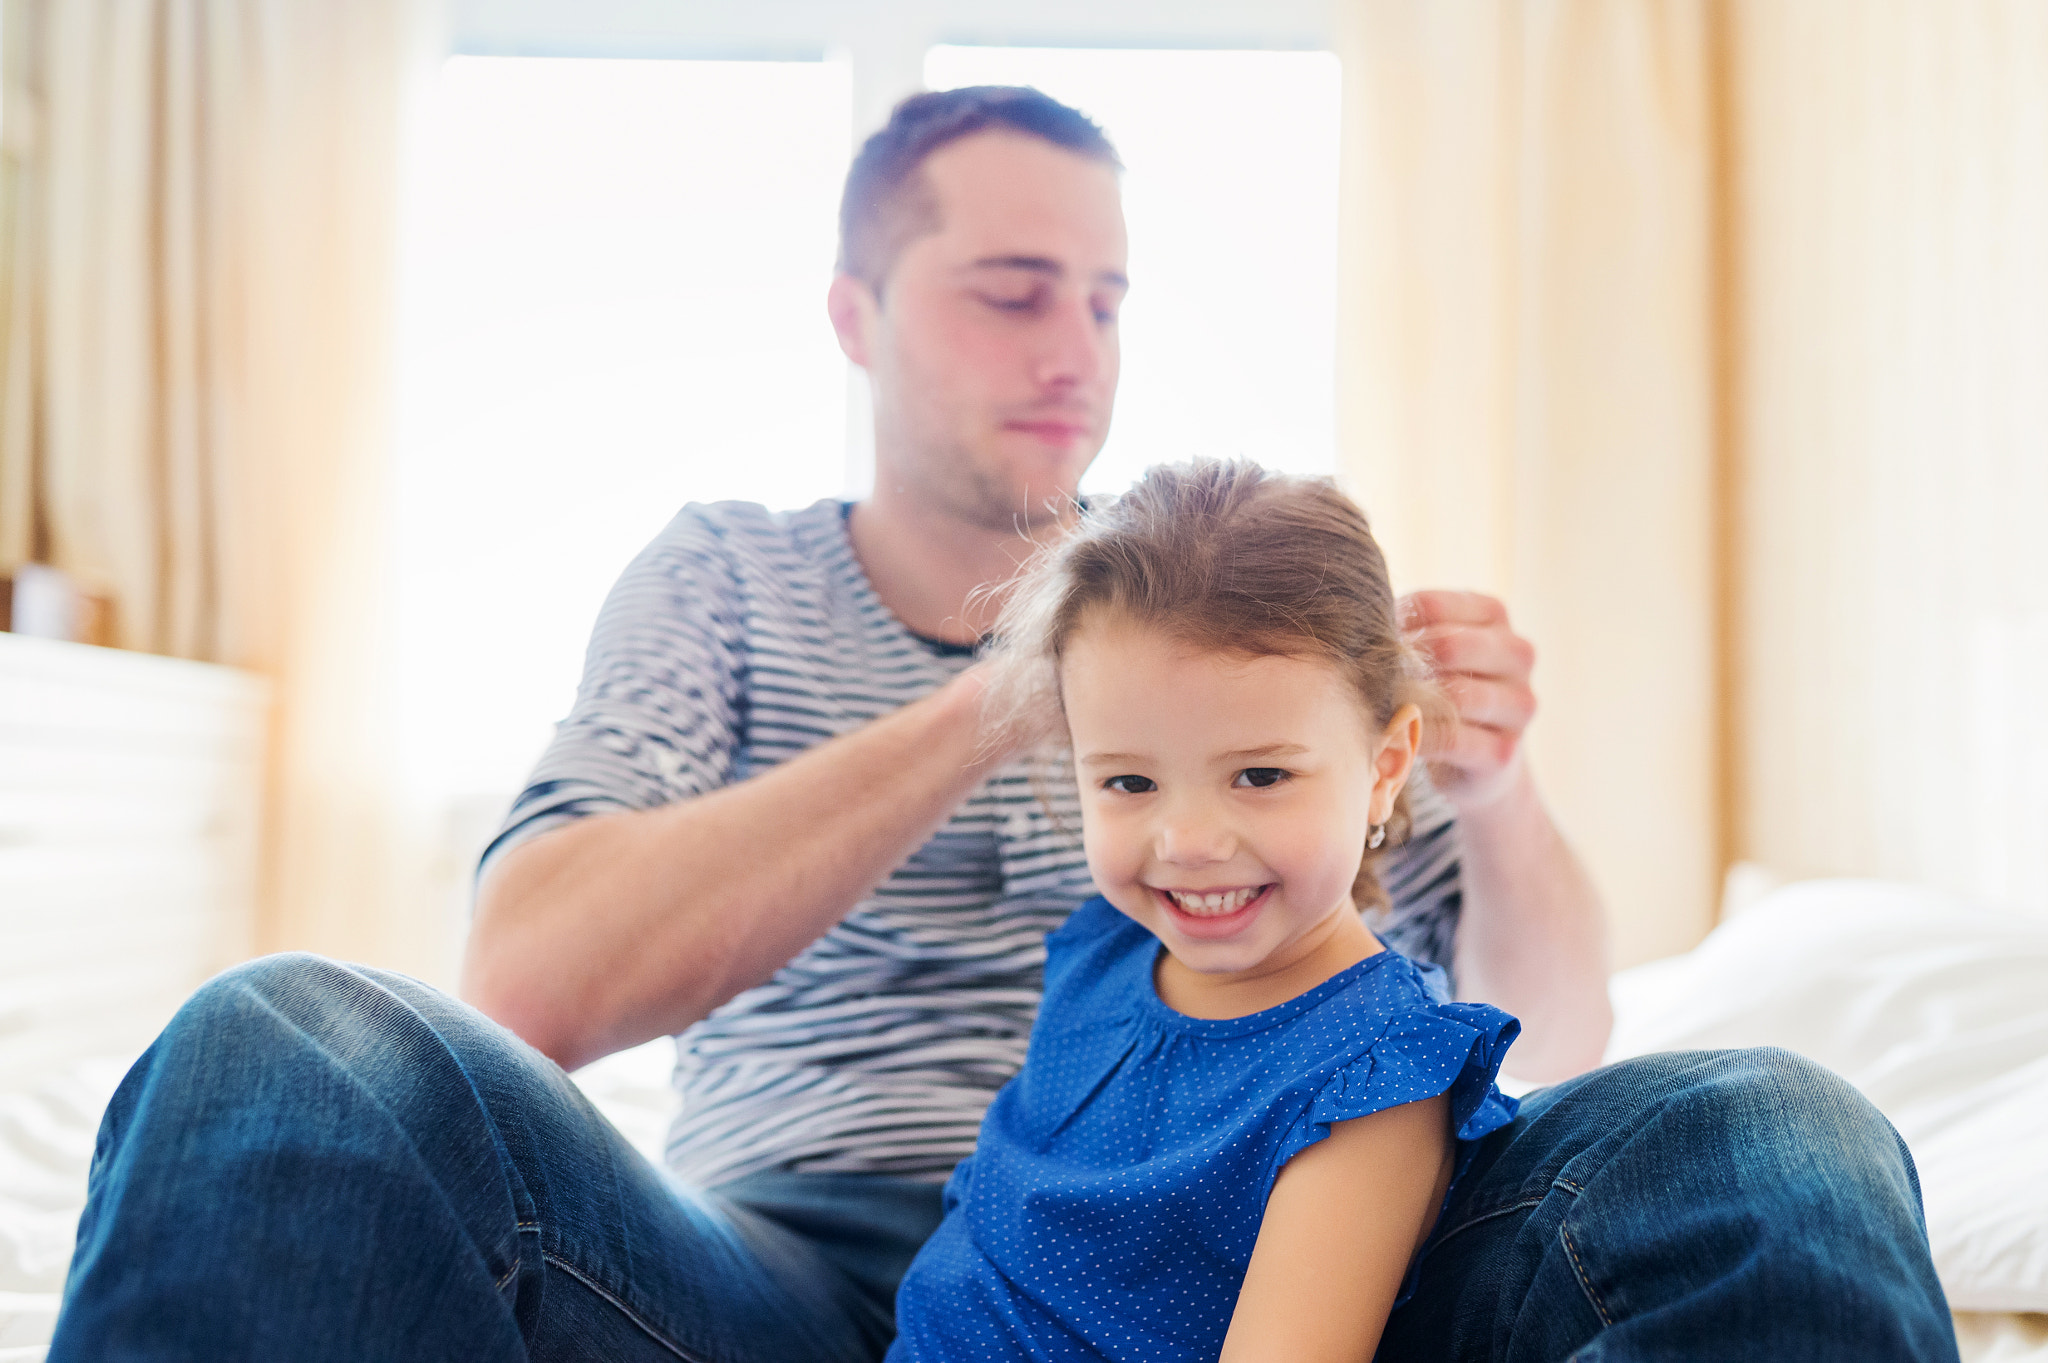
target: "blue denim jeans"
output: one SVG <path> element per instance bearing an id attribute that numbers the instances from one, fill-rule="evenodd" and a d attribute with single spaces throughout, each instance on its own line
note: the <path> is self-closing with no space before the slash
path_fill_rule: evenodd
<path id="1" fill-rule="evenodd" d="M 937 1186 L 875 1177 L 763 1176 L 704 1191 L 682 1186 L 637 1155 L 554 1065 L 475 1011 L 405 977 L 294 955 L 230 970 L 197 993 L 123 1082 L 104 1119 L 50 1362 L 138 1360 L 580 1360 L 745 1363 L 879 1359 L 893 1331 L 894 1286 L 940 1214 Z M 1609 1067 L 1529 1098 L 1518 1121 L 1486 1142 L 1425 1254 L 1420 1291 L 1389 1323 L 1382 1360 L 1954 1360 L 1950 1320 L 1930 1263 L 1912 1160 L 1888 1124 L 1845 1082 L 1786 1052 L 1720 1052 L 1661 1056 Z"/>

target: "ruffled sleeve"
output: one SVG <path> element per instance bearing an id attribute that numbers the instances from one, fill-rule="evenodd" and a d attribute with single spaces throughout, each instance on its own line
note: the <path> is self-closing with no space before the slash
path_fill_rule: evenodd
<path id="1" fill-rule="evenodd" d="M 1281 1141 L 1273 1167 L 1275 1174 L 1300 1151 L 1328 1137 L 1331 1124 L 1449 1093 L 1453 1132 L 1459 1141 L 1474 1141 L 1509 1123 L 1518 1105 L 1495 1087 L 1499 1066 L 1521 1025 L 1514 1017 L 1488 1005 L 1454 1001 L 1396 1014 L 1366 1052 L 1331 1077 Z"/>

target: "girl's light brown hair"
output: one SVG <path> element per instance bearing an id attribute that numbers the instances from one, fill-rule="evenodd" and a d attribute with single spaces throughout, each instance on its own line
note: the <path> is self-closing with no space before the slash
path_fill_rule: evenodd
<path id="1" fill-rule="evenodd" d="M 1330 479 L 1275 474 L 1246 461 L 1153 466 L 1129 492 L 1106 504 L 1084 508 L 1072 533 L 1036 555 L 1012 589 L 998 622 L 987 705 L 995 728 L 1012 740 L 1036 741 L 1065 736 L 1058 666 L 1076 631 L 1092 611 L 1109 610 L 1199 651 L 1320 659 L 1338 668 L 1380 728 L 1412 702 L 1431 719 L 1443 709 L 1419 659 L 1402 641 L 1385 560 L 1362 512 Z M 1372 868 L 1377 854 L 1368 848 L 1352 892 L 1359 907 L 1386 907 L 1386 897 Z M 1397 801 L 1384 851 L 1406 836 L 1408 810 L 1405 790 Z"/>

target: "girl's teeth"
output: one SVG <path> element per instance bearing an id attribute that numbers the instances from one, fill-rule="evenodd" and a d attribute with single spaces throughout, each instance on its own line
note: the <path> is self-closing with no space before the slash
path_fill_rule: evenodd
<path id="1" fill-rule="evenodd" d="M 1214 916 L 1233 912 L 1242 908 L 1256 897 L 1262 887 L 1248 887 L 1230 891 L 1199 894 L 1174 891 L 1167 892 L 1184 912 L 1201 916 Z"/>

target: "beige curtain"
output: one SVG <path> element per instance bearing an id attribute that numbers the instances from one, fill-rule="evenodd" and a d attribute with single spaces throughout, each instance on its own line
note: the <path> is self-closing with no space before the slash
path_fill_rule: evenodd
<path id="1" fill-rule="evenodd" d="M 1739 647 L 1733 834 L 1742 854 L 1794 874 L 1875 874 L 1927 883 L 2048 914 L 2048 6 L 2037 0 L 1754 0 L 1733 8 L 1730 53 L 1741 84 L 1732 131 L 1739 345 L 1734 381 Z"/>
<path id="2" fill-rule="evenodd" d="M 1408 585 L 1474 586 L 1500 593 L 1538 648 L 1543 711 L 1531 739 L 1543 786 L 1608 897 L 1621 965 L 1686 948 L 1710 926 L 1723 869 L 1746 858 L 1784 874 L 1874 874 L 1925 882 L 2048 912 L 2048 540 L 2037 527 L 2048 507 L 2048 5 L 2023 0 L 1353 0 L 1344 6 L 1346 83 L 1342 425 L 1346 467 Z"/>
<path id="3" fill-rule="evenodd" d="M 1545 791 L 1617 913 L 1615 955 L 1623 963 L 1685 949 L 1709 924 L 1719 857 L 1715 752 L 1714 408 L 1709 195 L 1713 146 L 1704 6 L 1652 0 L 1511 4 L 1490 0 L 1359 0 L 1347 8 L 1340 425 L 1348 472 L 1405 586 L 1466 586 L 1499 594 L 1537 648 L 1542 715 L 1530 741 Z"/>
<path id="4" fill-rule="evenodd" d="M 10 106 L 14 215 L 0 459 L 0 563 L 38 555 L 110 591 L 122 646 L 238 665 L 270 677 L 276 697 L 261 943 L 412 965 L 419 945 L 404 902 L 387 775 L 390 679 L 383 663 L 391 326 L 401 117 L 428 28 L 418 7 L 398 0 L 14 0 L 7 34 L 20 111 Z"/>

